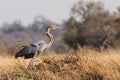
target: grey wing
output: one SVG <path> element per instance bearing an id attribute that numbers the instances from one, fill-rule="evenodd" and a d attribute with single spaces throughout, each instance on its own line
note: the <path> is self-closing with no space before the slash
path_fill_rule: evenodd
<path id="1" fill-rule="evenodd" d="M 42 40 L 35 42 L 32 44 L 31 45 L 36 47 L 37 51 L 41 51 L 45 48 L 46 44 L 43 40 Z"/>
<path id="2" fill-rule="evenodd" d="M 26 46 L 21 49 L 21 50 L 16 53 L 15 58 L 20 57 L 27 55 L 34 55 L 34 54 L 37 50 L 38 49 L 34 46 L 30 45 L 31 46 Z"/>
<path id="3" fill-rule="evenodd" d="M 17 54 L 16 52 L 15 58 L 24 56 L 25 58 L 29 58 L 33 57 L 35 53 L 39 51 L 43 51 L 45 47 L 45 42 L 43 41 L 38 41 L 30 45 L 23 47 Z"/>

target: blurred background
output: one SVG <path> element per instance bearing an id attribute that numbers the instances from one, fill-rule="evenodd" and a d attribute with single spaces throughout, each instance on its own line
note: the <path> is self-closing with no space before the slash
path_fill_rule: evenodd
<path id="1" fill-rule="evenodd" d="M 79 47 L 90 46 L 97 48 L 97 45 L 100 39 L 102 39 L 105 35 L 106 34 L 108 35 L 107 39 L 107 43 L 113 48 L 115 49 L 119 49 L 120 47 L 120 1 L 118 0 L 103 0 L 105 1 L 97 0 L 70 0 L 68 1 L 60 0 L 13 0 L 3 0 L 5 1 L 0 1 L 0 54 L 14 55 L 22 46 L 29 44 L 36 41 L 40 39 L 42 39 L 48 42 L 48 38 L 46 36 L 45 31 L 46 27 L 50 24 L 55 24 L 61 27 L 65 27 L 65 30 L 61 31 L 51 31 L 55 39 L 55 42 L 52 47 L 50 51 L 52 51 L 59 54 L 60 53 L 66 53 L 70 51 L 71 48 L 71 50 L 75 50 L 79 48 Z M 102 30 L 107 28 L 107 31 Z"/>

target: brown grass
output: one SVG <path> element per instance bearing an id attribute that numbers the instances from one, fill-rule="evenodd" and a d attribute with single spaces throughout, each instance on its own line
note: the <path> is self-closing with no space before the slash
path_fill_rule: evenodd
<path id="1" fill-rule="evenodd" d="M 0 57 L 0 80 L 120 80 L 120 51 L 118 50 L 111 50 L 102 52 L 102 53 L 94 51 L 95 50 L 86 49 L 82 49 L 79 51 L 74 53 L 58 55 L 50 56 L 40 56 L 36 59 L 35 64 L 35 70 L 31 70 L 27 68 L 27 63 L 28 65 L 29 60 L 25 60 L 21 58 L 16 60 L 14 58 L 10 57 Z"/>

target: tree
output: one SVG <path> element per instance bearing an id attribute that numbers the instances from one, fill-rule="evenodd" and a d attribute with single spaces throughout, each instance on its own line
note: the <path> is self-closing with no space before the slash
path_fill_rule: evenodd
<path id="1" fill-rule="evenodd" d="M 97 47 L 98 41 L 102 39 L 105 35 L 106 33 L 109 37 L 108 38 L 110 42 L 108 43 L 112 45 L 112 39 L 114 39 L 116 34 L 115 27 L 113 27 L 114 25 L 114 21 L 116 17 L 117 16 L 104 9 L 104 4 L 100 2 L 87 2 L 79 1 L 78 3 L 74 5 L 71 9 L 71 14 L 70 18 L 66 21 L 63 23 L 66 25 L 67 31 L 64 37 L 64 41 L 71 47 L 74 49 L 77 49 L 79 45 L 80 46 L 89 45 Z M 105 33 L 104 28 L 107 28 L 107 26 L 111 26 L 109 30 L 106 32 Z"/>

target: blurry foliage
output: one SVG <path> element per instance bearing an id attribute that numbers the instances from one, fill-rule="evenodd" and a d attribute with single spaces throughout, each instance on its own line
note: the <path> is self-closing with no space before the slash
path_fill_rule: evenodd
<path id="1" fill-rule="evenodd" d="M 42 16 L 38 16 L 34 19 L 33 23 L 32 23 L 27 26 L 23 25 L 21 21 L 17 20 L 12 23 L 4 23 L 0 29 L 0 41 L 6 45 L 4 46 L 8 49 L 5 51 L 9 53 L 7 54 L 14 54 L 20 49 L 23 44 L 24 42 L 24 44 L 28 44 L 32 43 L 41 39 L 46 41 L 47 42 L 49 40 L 45 33 L 45 31 L 48 25 L 50 24 L 54 24 L 59 25 L 47 19 Z M 50 33 L 54 36 L 55 40 L 57 37 L 62 35 L 64 33 L 60 31 L 53 31 Z M 1 52 L 3 52 L 2 50 Z"/>
<path id="2" fill-rule="evenodd" d="M 5 54 L 7 50 L 5 44 L 4 43 L 0 41 L 0 54 Z"/>
<path id="3" fill-rule="evenodd" d="M 104 4 L 100 2 L 95 2 L 89 1 L 91 2 L 85 2 L 80 0 L 78 3 L 74 4 L 72 8 L 71 9 L 70 17 L 65 21 L 61 24 L 60 23 L 59 26 L 65 26 L 66 28 L 66 30 L 62 31 L 52 31 L 51 33 L 54 37 L 56 41 L 55 42 L 55 46 L 53 43 L 54 47 L 52 49 L 56 51 L 58 53 L 63 53 L 69 51 L 69 48 L 77 49 L 80 46 L 92 46 L 97 47 L 96 45 L 98 44 L 99 40 L 101 40 L 105 35 L 106 34 L 108 35 L 108 39 L 107 41 L 109 44 L 110 45 L 114 47 L 119 47 L 120 45 L 120 7 L 118 7 L 116 12 L 112 13 L 107 10 L 104 8 Z M 23 25 L 21 21 L 17 20 L 12 23 L 6 23 L 2 25 L 2 28 L 0 28 L 0 41 L 5 45 L 5 50 L 7 47 L 7 51 L 11 54 L 15 54 L 15 53 L 19 48 L 20 45 L 21 47 L 21 43 L 18 42 L 31 43 L 40 39 L 42 39 L 46 41 L 48 41 L 48 38 L 46 37 L 45 30 L 48 24 L 54 24 L 58 25 L 58 24 L 55 23 L 49 20 L 42 16 L 36 16 L 32 24 L 26 25 L 28 26 Z M 107 26 L 110 26 L 106 33 L 103 29 L 103 28 L 107 28 Z M 1 51 L 4 50 L 4 47 L 2 46 L 3 48 L 0 48 Z M 65 35 L 64 36 L 62 39 L 61 35 Z M 0 44 L 1 46 L 1 42 Z"/>
<path id="4" fill-rule="evenodd" d="M 23 26 L 21 21 L 17 20 L 15 21 L 10 25 L 6 23 L 5 25 L 4 23 L 2 30 L 4 33 L 8 33 L 17 32 L 25 31 L 25 27 Z"/>
<path id="5" fill-rule="evenodd" d="M 120 39 L 117 37 L 119 34 L 120 27 L 117 27 L 117 25 L 120 26 L 120 24 L 116 23 L 115 24 L 115 20 L 118 16 L 115 14 L 111 13 L 108 11 L 104 9 L 104 4 L 100 2 L 86 2 L 80 1 L 72 7 L 71 11 L 71 15 L 69 19 L 64 22 L 65 25 L 67 29 L 67 32 L 65 34 L 64 39 L 63 37 L 64 40 L 71 48 L 76 49 L 77 49 L 79 45 L 80 46 L 89 45 L 97 47 L 96 45 L 97 45 L 99 40 L 103 38 L 105 35 L 106 33 L 108 36 L 108 41 L 109 45 L 116 47 L 116 41 Z M 106 28 L 107 30 L 107 28 L 109 25 L 110 27 L 105 33 L 104 28 Z M 118 45 L 117 43 L 117 48 L 119 44 L 120 46 L 120 42 Z"/>
<path id="6" fill-rule="evenodd" d="M 26 45 L 26 43 L 20 42 L 19 43 L 15 43 L 9 46 L 7 50 L 9 52 L 6 52 L 10 55 L 15 55 L 22 47 Z"/>
<path id="7" fill-rule="evenodd" d="M 68 53 L 69 49 L 68 45 L 64 43 L 64 42 L 61 37 L 59 38 L 57 38 L 56 43 L 53 48 L 54 48 L 55 51 L 60 54 L 61 53 Z"/>

